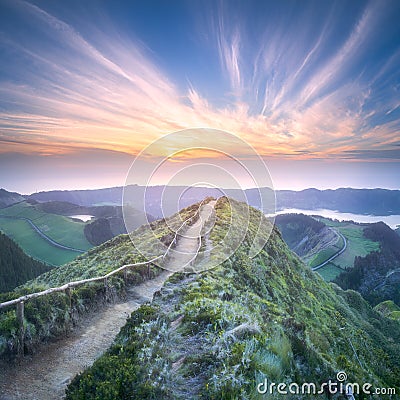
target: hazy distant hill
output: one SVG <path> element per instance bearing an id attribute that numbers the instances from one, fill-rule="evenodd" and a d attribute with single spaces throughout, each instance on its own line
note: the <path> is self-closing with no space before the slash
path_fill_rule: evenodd
<path id="1" fill-rule="evenodd" d="M 9 192 L 4 189 L 0 189 L 0 208 L 3 208 L 11 205 L 25 200 L 25 198 L 21 195 L 17 193 L 13 192 Z"/>
<path id="2" fill-rule="evenodd" d="M 342 188 L 334 190 L 327 190 L 307 189 L 299 192 L 291 191 L 277 191 L 277 203 L 279 208 L 284 208 L 317 209 L 321 208 L 359 214 L 385 215 L 396 214 L 400 214 L 400 190 L 372 189 L 362 189 Z"/>
<path id="3" fill-rule="evenodd" d="M 32 279 L 45 272 L 49 271 L 52 268 L 26 255 L 18 245 L 6 235 L 0 232 L 0 292 L 5 292 L 9 291 L 31 279 Z"/>
<path id="4" fill-rule="evenodd" d="M 360 214 L 385 215 L 400 214 L 400 190 L 374 189 L 358 189 L 344 188 L 333 190 L 326 190 L 308 189 L 301 191 L 280 190 L 276 191 L 277 209 L 291 208 L 308 209 L 327 209 Z M 155 186 L 147 188 L 137 185 L 130 185 L 127 190 L 134 202 L 133 207 L 140 209 L 145 193 L 146 212 L 159 218 L 163 216 L 163 211 L 166 216 L 171 215 L 179 209 L 199 201 L 209 196 L 218 198 L 223 194 L 220 190 L 212 188 L 193 187 L 186 191 L 180 200 L 179 204 L 160 203 L 165 186 Z M 30 195 L 31 198 L 41 202 L 50 201 L 70 202 L 85 206 L 105 204 L 121 205 L 123 190 L 122 186 L 112 188 L 92 190 L 60 191 L 41 192 Z M 244 191 L 250 205 L 257 208 L 260 206 L 258 190 L 253 188 Z M 243 200 L 243 193 L 234 189 L 228 189 L 223 192 L 228 196 L 238 200 Z M 168 191 L 174 199 L 180 197 L 175 194 L 184 192 L 185 187 L 168 187 Z M 270 195 L 270 189 L 261 189 L 265 195 Z"/>

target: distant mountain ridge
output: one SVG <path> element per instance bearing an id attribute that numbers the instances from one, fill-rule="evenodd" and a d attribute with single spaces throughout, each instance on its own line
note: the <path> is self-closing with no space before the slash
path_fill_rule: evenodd
<path id="1" fill-rule="evenodd" d="M 19 193 L 6 191 L 6 190 L 1 188 L 0 191 L 0 208 L 3 208 L 8 206 L 25 200 L 24 196 L 20 195 Z"/>
<path id="2" fill-rule="evenodd" d="M 322 190 L 311 188 L 300 191 L 282 190 L 275 191 L 277 211 L 288 208 L 306 209 L 310 210 L 327 209 L 358 214 L 387 215 L 400 214 L 400 190 L 376 189 L 358 189 L 346 188 Z M 107 204 L 121 205 L 123 186 L 110 188 L 89 190 L 54 191 L 34 193 L 28 197 L 41 202 L 48 201 L 58 201 L 69 202 L 84 206 Z M 158 186 L 146 187 L 132 184 L 129 188 L 132 198 L 140 200 L 146 195 L 146 211 L 156 217 L 162 217 L 161 197 L 166 186 Z M 199 187 L 192 187 L 180 201 L 179 207 L 186 207 L 209 196 L 218 198 L 223 194 L 221 189 Z M 244 190 L 249 205 L 259 208 L 258 189 L 253 188 Z M 222 191 L 228 196 L 238 200 L 242 199 L 243 193 L 236 189 L 227 189 Z M 185 187 L 168 187 L 169 192 L 175 190 L 181 193 Z M 271 195 L 271 190 L 267 188 L 262 188 L 263 195 Z M 173 209 L 168 215 L 172 214 L 178 210 Z"/>

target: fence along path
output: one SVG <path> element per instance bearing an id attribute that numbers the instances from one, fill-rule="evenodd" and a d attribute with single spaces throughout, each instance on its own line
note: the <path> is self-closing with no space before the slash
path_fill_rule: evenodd
<path id="1" fill-rule="evenodd" d="M 68 338 L 47 344 L 42 351 L 31 359 L 27 357 L 20 359 L 20 365 L 4 368 L 0 376 L 0 400 L 23 399 L 23 400 L 36 399 L 48 400 L 62 398 L 66 387 L 72 377 L 94 362 L 112 343 L 119 330 L 125 323 L 127 317 L 145 301 L 152 300 L 153 294 L 162 287 L 166 279 L 175 272 L 184 270 L 194 262 L 201 246 L 201 229 L 211 216 L 215 201 L 200 207 L 194 216 L 185 221 L 176 232 L 174 239 L 164 254 L 146 262 L 125 265 L 101 277 L 72 282 L 54 289 L 32 294 L 29 298 L 41 296 L 98 280 L 106 279 L 115 274 L 135 266 L 151 263 L 162 257 L 170 256 L 166 261 L 166 265 L 163 272 L 155 278 L 128 289 L 128 296 L 125 302 L 115 303 L 104 309 L 88 317 L 77 333 Z M 9 302 L 7 306 L 18 304 L 26 300 L 26 295 Z M 189 221 L 195 217 L 199 212 L 199 219 L 183 231 Z"/>

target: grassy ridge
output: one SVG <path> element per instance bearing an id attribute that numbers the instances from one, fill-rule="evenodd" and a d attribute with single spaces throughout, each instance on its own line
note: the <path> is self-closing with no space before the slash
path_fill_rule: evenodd
<path id="1" fill-rule="evenodd" d="M 217 268 L 192 276 L 175 274 L 151 305 L 146 305 L 134 312 L 120 333 L 114 346 L 91 367 L 74 379 L 68 390 L 67 399 L 125 399 L 130 398 L 153 399 L 262 399 L 256 392 L 257 384 L 267 379 L 274 382 L 325 382 L 341 370 L 346 371 L 351 382 L 370 382 L 376 386 L 400 387 L 400 323 L 385 318 L 371 308 L 355 291 L 344 291 L 323 281 L 318 275 L 311 272 L 287 247 L 276 229 L 260 254 L 252 259 L 247 255 L 258 224 L 257 212 L 252 208 L 248 234 L 234 255 Z M 241 210 L 241 205 L 230 206 L 225 198 L 217 202 L 217 222 L 210 236 L 212 243 L 219 243 L 229 225 L 231 214 Z M 289 397 L 303 399 L 316 397 L 302 395 Z M 231 220 L 241 223 L 241 214 Z M 363 365 L 358 364 L 352 345 Z"/>

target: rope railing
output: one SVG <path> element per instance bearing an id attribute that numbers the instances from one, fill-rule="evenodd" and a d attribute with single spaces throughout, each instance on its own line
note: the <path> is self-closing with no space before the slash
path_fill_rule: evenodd
<path id="1" fill-rule="evenodd" d="M 159 259 L 164 259 L 169 252 L 176 243 L 180 230 L 191 220 L 197 216 L 201 209 L 203 202 L 202 202 L 193 216 L 184 221 L 181 225 L 175 232 L 174 238 L 169 245 L 163 255 L 158 256 L 150 260 L 131 264 L 126 264 L 102 276 L 75 281 L 71 281 L 58 287 L 51 288 L 38 292 L 27 294 L 19 297 L 19 298 L 0 303 L 0 310 L 13 305 L 16 305 L 16 315 L 18 326 L 19 326 L 18 333 L 19 338 L 18 353 L 24 353 L 24 340 L 25 336 L 24 313 L 24 303 L 31 299 L 57 292 L 66 292 L 70 299 L 70 306 L 71 304 L 71 288 L 89 283 L 103 280 L 107 291 L 108 287 L 108 278 L 124 270 L 124 279 L 127 280 L 127 269 L 133 267 L 143 265 L 149 265 L 149 270 L 148 274 L 150 277 L 150 265 L 155 263 Z M 200 230 L 198 240 L 198 247 L 192 258 L 181 268 L 183 268 L 194 262 L 200 250 L 202 241 Z M 167 268 L 157 265 L 160 269 L 168 270 Z M 169 271 L 173 273 L 177 271 Z"/>
<path id="2" fill-rule="evenodd" d="M 30 299 L 39 297 L 53 293 L 58 292 L 66 291 L 68 289 L 81 285 L 93 282 L 104 280 L 128 268 L 143 265 L 151 264 L 160 259 L 164 259 L 167 254 L 171 249 L 174 244 L 176 243 L 179 232 L 185 225 L 199 213 L 201 206 L 201 204 L 195 214 L 183 222 L 180 227 L 176 231 L 174 237 L 164 254 L 147 261 L 130 264 L 126 264 L 116 269 L 105 275 L 98 277 L 90 278 L 82 280 L 69 282 L 61 286 L 47 289 L 40 292 L 37 292 L 25 295 L 15 299 L 0 303 L 0 309 L 10 306 L 15 305 L 19 303 L 24 302 Z M 166 269 L 161 267 L 159 268 Z M 197 250 L 196 256 L 198 252 Z"/>

